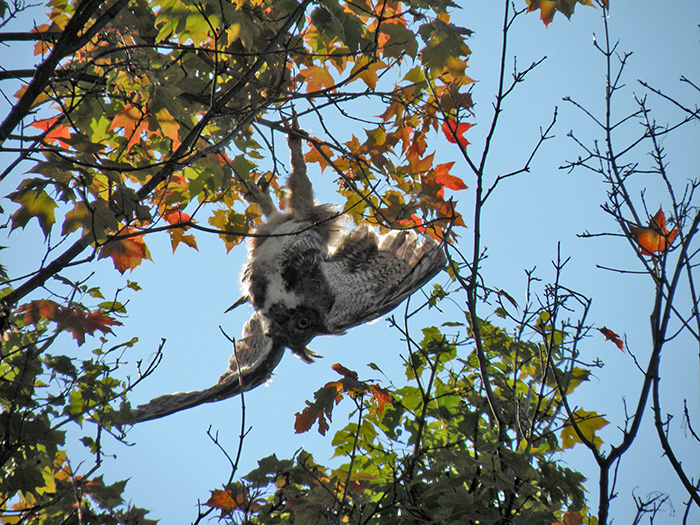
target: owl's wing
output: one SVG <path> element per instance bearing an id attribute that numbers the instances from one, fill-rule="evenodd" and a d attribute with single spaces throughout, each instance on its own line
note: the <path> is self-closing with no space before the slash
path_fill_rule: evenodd
<path id="1" fill-rule="evenodd" d="M 284 354 L 284 346 L 277 344 L 266 335 L 260 315 L 256 311 L 243 328 L 243 337 L 234 343 L 234 354 L 230 357 L 228 368 L 215 385 L 205 390 L 173 393 L 155 398 L 146 404 L 138 406 L 133 412 L 136 423 L 155 419 L 202 404 L 222 400 L 252 389 L 268 380 Z"/>
<path id="2" fill-rule="evenodd" d="M 334 333 L 341 333 L 350 328 L 375 319 L 391 311 L 405 299 L 426 283 L 444 268 L 446 260 L 442 247 L 430 238 L 421 238 L 412 230 L 394 231 L 380 237 L 368 226 L 364 225 L 354 229 L 343 238 L 334 252 L 322 265 L 323 272 L 335 299 L 331 310 L 325 318 L 326 326 Z"/>

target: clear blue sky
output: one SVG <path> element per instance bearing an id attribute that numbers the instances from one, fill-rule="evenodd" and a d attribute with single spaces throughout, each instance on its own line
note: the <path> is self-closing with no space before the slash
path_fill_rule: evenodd
<path id="1" fill-rule="evenodd" d="M 639 270 L 636 257 L 621 239 L 579 239 L 577 233 L 617 230 L 599 206 L 605 199 L 605 187 L 593 173 L 559 171 L 559 166 L 580 154 L 566 133 L 574 127 L 589 139 L 593 132 L 576 109 L 561 100 L 566 94 L 597 112 L 602 108 L 604 73 L 602 57 L 592 48 L 592 33 L 603 34 L 599 9 L 579 7 L 570 22 L 559 14 L 546 30 L 535 14 L 520 19 L 511 37 L 511 50 L 521 67 L 546 55 L 547 59 L 506 102 L 500 130 L 493 147 L 491 174 L 518 169 L 556 106 L 560 107 L 555 139 L 546 143 L 531 172 L 504 184 L 486 212 L 483 240 L 489 251 L 484 274 L 489 285 L 504 289 L 520 301 L 525 287 L 525 269 L 537 268 L 537 275 L 546 281 L 554 276 L 551 263 L 560 240 L 563 255 L 572 257 L 565 276 L 566 285 L 594 298 L 590 320 L 624 335 L 643 363 L 648 355 L 651 290 L 648 278 L 622 276 L 598 269 L 595 264 Z M 225 368 L 231 348 L 219 331 L 219 325 L 236 337 L 249 314 L 244 306 L 224 316 L 223 312 L 238 296 L 238 276 L 246 251 L 241 245 L 227 255 L 221 242 L 212 236 L 198 236 L 199 252 L 181 247 L 173 257 L 168 238 L 149 238 L 154 264 L 146 262 L 126 277 L 139 283 L 144 291 L 129 294 L 129 319 L 115 334 L 124 339 L 139 336 L 139 343 L 128 357 L 131 364 L 155 351 L 162 337 L 167 340 L 163 362 L 155 374 L 131 395 L 136 404 L 165 393 L 205 388 L 214 382 Z M 230 453 L 235 454 L 241 422 L 240 399 L 232 399 L 136 426 L 129 432 L 130 448 L 114 442 L 105 443 L 107 458 L 102 469 L 108 482 L 130 478 L 125 494 L 136 505 L 153 510 L 149 517 L 161 519 L 161 523 L 186 523 L 197 517 L 195 503 L 228 479 L 229 464 L 205 433 L 210 426 Z M 286 354 L 272 382 L 246 394 L 246 425 L 251 428 L 244 442 L 240 474 L 256 467 L 256 460 L 271 454 L 288 458 L 302 446 L 327 465 L 332 434 L 348 422 L 342 404 L 325 439 L 314 432 L 296 436 L 293 429 L 294 416 L 319 387 L 337 376 L 330 367 L 336 361 L 368 378 L 380 378 L 365 365 L 371 360 L 400 381 L 400 364 L 406 347 L 381 319 L 341 337 L 315 338 L 311 348 L 325 357 L 311 366 Z M 612 0 L 611 29 L 622 50 L 634 51 L 627 74 L 629 89 L 621 96 L 631 103 L 632 93 L 645 93 L 635 80 L 642 79 L 693 104 L 693 94 L 677 82 L 682 74 L 700 82 L 700 3 L 695 0 L 679 0 L 666 4 L 649 0 Z M 499 56 L 501 13 L 496 2 L 461 2 L 452 20 L 475 31 L 470 44 L 472 51 L 468 74 L 479 82 L 473 89 L 477 125 L 468 132 L 472 153 L 479 152 L 491 115 Z M 607 414 L 610 421 L 622 422 L 624 396 L 633 405 L 642 377 L 629 356 L 601 338 L 592 338 L 583 346 L 587 360 L 599 357 L 607 364 L 581 391 L 579 401 L 585 408 Z M 631 490 L 642 496 L 655 489 L 670 492 L 676 512 L 682 513 L 684 497 L 658 447 L 648 412 L 644 422 L 645 437 L 635 445 L 620 469 L 620 498 L 613 503 L 612 514 L 620 524 L 631 520 Z M 698 386 L 698 348 L 680 345 L 664 364 L 669 373 L 668 390 L 683 390 L 666 410 L 680 414 L 684 396 L 695 415 L 700 414 Z M 672 177 L 678 181 L 697 176 L 700 133 L 690 125 L 682 135 L 666 140 Z M 13 248 L 2 262 L 19 274 L 41 249 L 38 233 L 20 232 L 1 242 Z M 564 456 L 571 465 L 597 480 L 592 458 L 581 448 Z M 123 284 L 105 259 L 91 265 L 97 283 Z M 324 201 L 341 202 L 332 194 L 332 181 L 312 169 L 310 174 Z M 429 147 L 439 151 L 438 161 L 461 161 L 457 151 L 439 137 Z M 469 225 L 472 181 L 465 168 L 464 180 L 471 188 L 455 194 Z M 668 105 L 651 96 L 659 122 L 672 121 L 679 115 Z M 700 474 L 700 454 L 686 454 L 684 461 L 694 476 Z M 664 196 L 655 199 L 653 186 L 646 193 L 650 208 L 669 205 Z M 619 435 L 612 423 L 603 432 L 604 441 L 616 443 Z M 90 458 L 73 443 L 74 457 Z M 4 67 L 27 67 L 27 61 L 8 65 L 2 57 Z M 590 505 L 595 506 L 598 498 L 592 484 Z M 432 317 L 426 323 L 438 324 L 444 320 Z"/>

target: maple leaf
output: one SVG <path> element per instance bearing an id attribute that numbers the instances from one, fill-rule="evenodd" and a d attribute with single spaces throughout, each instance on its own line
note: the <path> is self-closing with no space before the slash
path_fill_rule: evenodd
<path id="1" fill-rule="evenodd" d="M 151 126 L 155 125 L 155 132 L 172 140 L 172 145 L 173 149 L 177 149 L 180 145 L 179 130 L 180 126 L 173 116 L 169 112 L 165 107 L 156 113 L 155 122 L 151 121 Z"/>
<path id="2" fill-rule="evenodd" d="M 590 0 L 527 0 L 528 6 L 528 13 L 540 9 L 540 17 L 546 27 L 551 23 L 556 12 L 560 12 L 569 18 L 573 15 L 576 4 L 578 3 L 589 6 L 594 5 Z M 604 0 L 604 6 L 607 7 L 607 0 Z"/>
<path id="3" fill-rule="evenodd" d="M 467 139 L 463 136 L 465 132 L 469 130 L 475 124 L 463 122 L 458 123 L 452 119 L 447 119 L 442 125 L 442 131 L 449 143 L 458 143 L 461 147 L 466 148 L 466 146 L 470 144 Z"/>
<path id="4" fill-rule="evenodd" d="M 652 217 L 649 223 L 649 227 L 642 227 L 634 225 L 629 225 L 629 230 L 633 237 L 640 247 L 642 255 L 650 256 L 667 251 L 675 239 L 680 230 L 677 228 L 669 232 L 667 228 L 665 215 L 661 207 L 658 212 Z"/>
<path id="5" fill-rule="evenodd" d="M 624 352 L 624 345 L 621 339 L 618 334 L 607 328 L 603 327 L 602 329 L 598 329 L 604 336 L 606 340 L 612 341 L 620 350 Z"/>
<path id="6" fill-rule="evenodd" d="M 54 210 L 58 206 L 54 200 L 42 189 L 36 188 L 31 189 L 21 189 L 7 196 L 11 199 L 11 200 L 20 205 L 19 209 L 13 213 L 11 217 L 13 230 L 19 227 L 24 228 L 29 221 L 36 217 L 46 238 L 49 235 L 51 228 L 55 221 L 55 215 Z"/>
<path id="7" fill-rule="evenodd" d="M 222 511 L 222 516 L 231 513 L 235 510 L 242 510 L 250 512 L 254 512 L 260 509 L 261 505 L 257 499 L 251 497 L 250 491 L 248 487 L 236 482 L 233 486 L 224 490 L 217 489 L 211 491 L 211 495 L 209 499 L 205 504 L 211 507 Z"/>
<path id="8" fill-rule="evenodd" d="M 321 169 L 322 175 L 326 168 L 330 165 L 328 159 L 332 160 L 333 154 L 330 146 L 322 145 L 319 146 L 315 145 L 309 152 L 304 155 L 304 160 L 308 163 L 318 163 Z"/>
<path id="9" fill-rule="evenodd" d="M 573 413 L 571 418 L 585 438 L 591 442 L 599 449 L 603 442 L 600 437 L 596 435 L 596 431 L 601 429 L 610 423 L 606 419 L 595 412 L 590 412 L 579 408 Z M 568 423 L 562 430 L 561 435 L 562 441 L 561 445 L 563 449 L 571 448 L 577 443 L 582 442 L 572 423 Z"/>
<path id="10" fill-rule="evenodd" d="M 183 213 L 179 208 L 175 208 L 163 214 L 163 218 L 171 225 L 174 225 L 193 221 L 192 218 L 189 214 Z"/>
<path id="11" fill-rule="evenodd" d="M 440 164 L 435 167 L 435 182 L 442 186 L 442 189 L 438 193 L 439 196 L 444 196 L 444 188 L 446 188 L 455 191 L 466 189 L 469 187 L 458 177 L 450 174 L 450 170 L 455 163 L 453 161 L 448 163 Z"/>
<path id="12" fill-rule="evenodd" d="M 306 92 L 308 93 L 317 91 L 324 89 L 331 88 L 335 83 L 328 69 L 318 66 L 313 66 L 302 70 L 298 73 L 306 82 Z"/>
<path id="13" fill-rule="evenodd" d="M 150 253 L 146 245 L 141 236 L 116 240 L 111 240 L 103 245 L 97 259 L 111 257 L 115 267 L 122 275 L 127 269 L 132 270 L 140 264 L 143 259 L 151 260 Z"/>
<path id="14" fill-rule="evenodd" d="M 129 152 L 134 144 L 140 142 L 142 132 L 148 129 L 148 121 L 146 117 L 146 112 L 128 103 L 120 112 L 115 114 L 109 129 L 111 130 L 123 128 L 125 134 L 128 139 L 126 152 Z"/>
<path id="15" fill-rule="evenodd" d="M 176 228 L 169 231 L 171 242 L 171 246 L 174 254 L 176 249 L 181 242 L 182 243 L 198 251 L 198 246 L 194 235 L 184 233 L 184 230 L 180 228 Z"/>
<path id="16" fill-rule="evenodd" d="M 37 324 L 42 318 L 56 323 L 59 330 L 70 332 L 80 346 L 85 343 L 85 335 L 93 335 L 97 331 L 104 333 L 112 333 L 111 326 L 120 326 L 121 322 L 99 311 L 89 311 L 77 305 L 67 307 L 50 300 L 39 299 L 23 305 L 18 308 L 18 313 L 22 313 L 25 324 Z"/>
<path id="17" fill-rule="evenodd" d="M 366 85 L 371 89 L 375 89 L 378 79 L 377 71 L 388 68 L 388 67 L 384 62 L 368 58 L 362 56 L 357 61 L 350 74 L 353 81 L 359 79 L 363 80 Z"/>
<path id="18" fill-rule="evenodd" d="M 44 139 L 45 143 L 52 144 L 58 142 L 63 148 L 68 149 L 69 145 L 61 139 L 69 140 L 71 137 L 69 124 L 58 124 L 58 117 L 44 119 L 38 120 L 30 125 L 45 132 Z"/>
<path id="19" fill-rule="evenodd" d="M 35 325 L 42 319 L 52 320 L 59 306 L 55 301 L 41 299 L 22 305 L 18 309 L 18 313 L 24 313 L 24 317 L 23 319 L 25 324 L 33 324 Z"/>

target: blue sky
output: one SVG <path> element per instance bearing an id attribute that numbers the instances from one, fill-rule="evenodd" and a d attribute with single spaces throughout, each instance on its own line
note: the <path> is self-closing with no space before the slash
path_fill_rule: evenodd
<path id="1" fill-rule="evenodd" d="M 514 52 L 521 67 L 546 55 L 546 59 L 505 103 L 501 125 L 492 148 L 490 173 L 499 174 L 519 168 L 557 105 L 559 110 L 556 138 L 546 142 L 530 173 L 508 180 L 493 197 L 484 218 L 484 244 L 489 248 L 484 270 L 486 282 L 522 301 L 525 285 L 525 270 L 534 268 L 544 281 L 554 278 L 551 262 L 560 242 L 563 255 L 572 257 L 564 277 L 566 285 L 594 299 L 590 320 L 626 336 L 631 349 L 645 362 L 649 344 L 648 322 L 652 293 L 649 278 L 601 271 L 596 265 L 640 269 L 635 253 L 619 238 L 579 239 L 579 232 L 617 231 L 601 208 L 606 189 L 594 173 L 560 171 L 559 166 L 581 153 L 566 135 L 572 127 L 589 140 L 596 133 L 577 109 L 561 100 L 567 95 L 596 112 L 603 108 L 604 62 L 592 46 L 593 34 L 602 35 L 601 10 L 579 7 L 570 22 L 559 14 L 547 29 L 534 14 L 520 19 L 511 37 L 511 60 Z M 95 283 L 121 285 L 126 278 L 138 282 L 144 290 L 128 295 L 129 320 L 115 333 L 124 340 L 137 335 L 140 342 L 128 357 L 131 363 L 148 357 L 165 337 L 165 357 L 155 374 L 132 394 L 132 402 L 141 403 L 161 394 L 209 387 L 225 368 L 231 349 L 218 327 L 237 337 L 249 313 L 244 306 L 227 315 L 222 312 L 238 297 L 238 278 L 246 249 L 241 245 L 228 254 L 217 237 L 198 236 L 199 252 L 180 247 L 173 256 L 167 237 L 148 239 L 155 264 L 146 262 L 124 278 L 117 278 L 108 260 L 91 263 Z M 196 519 L 196 498 L 206 501 L 211 489 L 219 488 L 229 477 L 229 463 L 205 433 L 210 426 L 230 453 L 235 453 L 241 425 L 240 399 L 231 399 L 135 426 L 129 433 L 131 448 L 115 442 L 105 444 L 108 457 L 102 469 L 108 482 L 130 478 L 125 494 L 136 505 L 146 507 L 163 523 L 183 523 Z M 240 474 L 250 471 L 259 459 L 274 453 L 284 459 L 303 446 L 325 465 L 331 454 L 332 434 L 347 424 L 347 407 L 339 407 L 328 435 L 293 433 L 294 416 L 323 384 L 337 376 L 330 368 L 336 361 L 368 378 L 382 379 L 365 365 L 371 360 L 399 381 L 405 346 L 385 321 L 380 320 L 339 337 L 316 338 L 310 346 L 325 357 L 310 366 L 287 353 L 271 383 L 246 394 L 246 426 L 250 428 L 243 445 Z M 700 82 L 700 2 L 679 0 L 665 4 L 648 0 L 613 0 L 610 22 L 613 38 L 620 39 L 620 49 L 634 51 L 626 76 L 628 87 L 621 95 L 620 115 L 632 107 L 632 94 L 645 94 L 637 78 L 693 104 L 693 92 L 678 85 L 681 74 Z M 452 20 L 475 31 L 470 43 L 469 75 L 478 81 L 474 88 L 476 126 L 469 130 L 470 150 L 478 156 L 490 120 L 500 49 L 501 12 L 496 2 L 461 2 Z M 629 356 L 601 337 L 592 337 L 583 347 L 590 361 L 599 356 L 607 365 L 579 393 L 578 403 L 618 424 L 624 417 L 623 397 L 633 405 L 642 377 Z M 649 412 L 644 421 L 644 436 L 632 449 L 620 469 L 620 498 L 613 503 L 612 512 L 618 523 L 627 523 L 632 509 L 630 490 L 641 496 L 655 489 L 672 494 L 676 521 L 685 499 L 658 447 Z M 696 415 L 700 413 L 698 348 L 679 340 L 664 365 L 670 381 L 663 383 L 669 398 L 668 412 L 681 413 L 683 397 Z M 692 125 L 664 142 L 674 182 L 698 176 L 698 128 Z M 2 253 L 3 263 L 16 273 L 26 271 L 33 254 L 41 253 L 41 235 L 28 229 L 0 242 L 12 248 Z M 562 456 L 571 466 L 596 479 L 593 460 L 583 448 Z M 309 173 L 322 201 L 340 202 L 332 192 L 332 180 L 312 169 Z M 459 152 L 440 137 L 428 147 L 438 150 L 438 162 L 460 161 Z M 466 168 L 462 176 L 470 188 L 454 194 L 465 217 L 470 217 L 473 183 Z M 668 212 L 666 197 L 652 179 L 644 183 L 652 213 L 661 203 Z M 669 104 L 649 96 L 659 122 L 674 121 L 679 115 Z M 694 475 L 700 474 L 700 455 L 685 454 L 684 463 Z M 620 434 L 611 423 L 602 434 L 605 441 L 615 443 Z M 34 57 L 17 54 L 17 64 L 0 60 L 5 67 L 23 67 Z M 428 314 L 424 324 L 438 324 L 444 320 Z M 74 443 L 74 457 L 90 458 Z M 589 486 L 592 506 L 597 502 L 595 486 Z M 434 281 L 443 284 L 448 277 L 440 275 Z"/>

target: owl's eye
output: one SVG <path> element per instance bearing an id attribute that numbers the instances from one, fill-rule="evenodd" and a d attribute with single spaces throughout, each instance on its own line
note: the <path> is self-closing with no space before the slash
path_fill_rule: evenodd
<path id="1" fill-rule="evenodd" d="M 298 319 L 297 320 L 297 328 L 301 329 L 305 329 L 309 327 L 311 323 L 309 319 L 306 317 L 302 317 Z"/>

